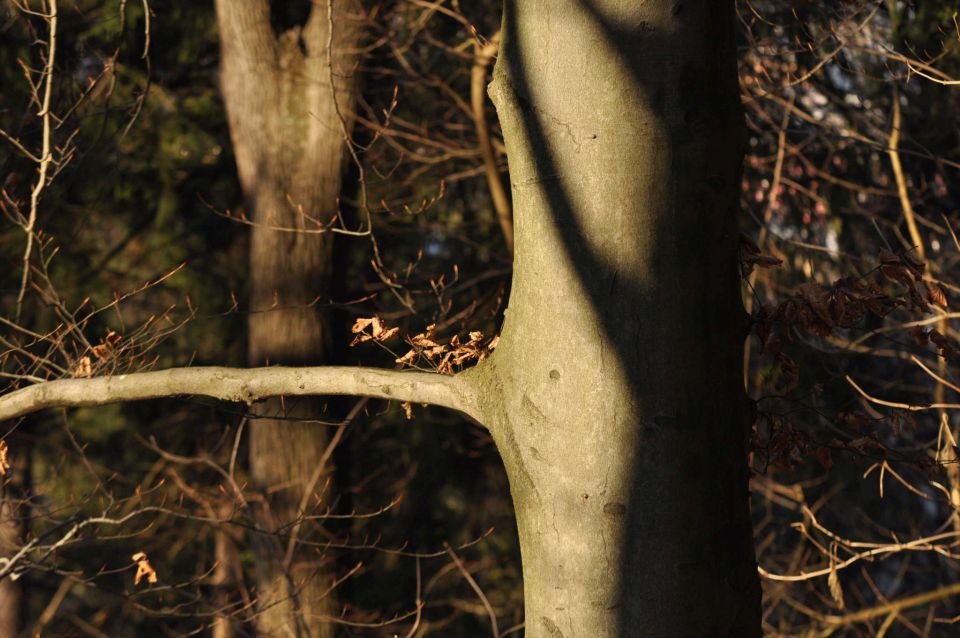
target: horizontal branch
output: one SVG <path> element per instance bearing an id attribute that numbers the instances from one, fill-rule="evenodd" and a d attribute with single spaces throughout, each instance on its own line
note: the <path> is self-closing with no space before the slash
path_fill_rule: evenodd
<path id="1" fill-rule="evenodd" d="M 479 420 L 474 392 L 461 375 L 450 376 L 433 373 L 354 367 L 323 366 L 319 367 L 266 367 L 249 369 L 221 367 L 190 367 L 98 377 L 57 380 L 35 384 L 0 396 L 0 420 L 11 419 L 47 408 L 95 406 L 131 401 L 189 395 L 250 404 L 272 397 L 283 396 L 351 395 L 437 405 L 457 410 Z"/>

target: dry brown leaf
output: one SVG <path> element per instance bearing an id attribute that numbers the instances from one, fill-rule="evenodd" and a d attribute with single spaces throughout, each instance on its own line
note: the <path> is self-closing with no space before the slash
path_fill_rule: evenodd
<path id="1" fill-rule="evenodd" d="M 413 418 L 412 405 L 410 402 L 403 402 L 400 407 L 404 410 L 407 420 L 411 420 Z"/>
<path id="2" fill-rule="evenodd" d="M 901 257 L 889 250 L 881 249 L 879 255 L 879 259 L 882 265 L 892 265 L 901 263 Z"/>
<path id="3" fill-rule="evenodd" d="M 942 357 L 948 361 L 955 361 L 960 359 L 960 342 L 953 338 L 945 335 L 934 329 L 928 333 L 929 338 L 938 348 Z"/>
<path id="4" fill-rule="evenodd" d="M 764 268 L 769 268 L 776 267 L 782 264 L 783 259 L 768 255 L 757 255 L 750 261 L 755 265 Z"/>
<path id="5" fill-rule="evenodd" d="M 0 440 L 0 476 L 4 475 L 10 470 L 9 453 L 9 448 L 7 444 L 4 440 Z"/>
<path id="6" fill-rule="evenodd" d="M 832 468 L 833 462 L 830 448 L 827 446 L 819 446 L 814 449 L 812 453 L 814 457 L 824 469 L 828 470 Z"/>
<path id="7" fill-rule="evenodd" d="M 782 264 L 782 260 L 773 256 L 762 254 L 761 249 L 753 239 L 745 234 L 741 233 L 740 238 L 740 248 L 739 248 L 741 267 L 743 276 L 748 276 L 752 273 L 754 266 L 758 266 L 762 268 L 770 268 L 778 266 Z"/>
<path id="8" fill-rule="evenodd" d="M 867 435 L 848 442 L 847 446 L 865 455 L 869 455 L 878 453 L 882 455 L 886 453 L 886 448 L 872 436 Z"/>
<path id="9" fill-rule="evenodd" d="M 423 347 L 431 347 L 435 348 L 441 346 L 439 344 L 428 337 L 427 334 L 422 334 L 422 333 L 415 336 L 410 341 L 415 345 Z"/>
<path id="10" fill-rule="evenodd" d="M 157 574 L 149 562 L 146 553 L 142 552 L 138 552 L 131 557 L 137 563 L 137 570 L 135 576 L 135 585 L 139 585 L 142 579 L 146 578 L 148 583 L 153 584 L 158 582 Z"/>
<path id="11" fill-rule="evenodd" d="M 367 318 L 356 318 L 354 325 L 350 328 L 352 332 L 357 335 L 349 345 L 354 346 L 360 343 L 371 341 L 383 342 L 388 340 L 395 336 L 399 333 L 399 328 L 386 326 L 378 316 Z M 370 332 L 366 332 L 369 327 Z"/>
<path id="12" fill-rule="evenodd" d="M 828 303 L 828 292 L 819 285 L 812 283 L 805 283 L 798 286 L 798 291 L 801 297 L 806 301 L 808 305 L 818 316 L 823 322 L 829 326 L 833 323 Z"/>
<path id="13" fill-rule="evenodd" d="M 396 359 L 395 362 L 399 364 L 408 365 L 413 365 L 417 358 L 418 354 L 417 350 L 412 349 L 405 354 L 401 357 Z"/>
<path id="14" fill-rule="evenodd" d="M 372 336 L 366 333 L 361 332 L 353 339 L 349 345 L 352 347 L 358 344 L 373 340 Z"/>
<path id="15" fill-rule="evenodd" d="M 927 280 L 926 285 L 930 302 L 945 309 L 947 308 L 948 304 L 947 298 L 944 289 L 938 284 Z"/>
<path id="16" fill-rule="evenodd" d="M 92 364 L 91 360 L 88 356 L 84 356 L 78 361 L 73 374 L 74 378 L 84 378 L 92 376 Z"/>
<path id="17" fill-rule="evenodd" d="M 352 325 L 351 331 L 355 334 L 363 332 L 366 328 L 373 324 L 374 318 L 357 318 L 353 326 Z"/>
<path id="18" fill-rule="evenodd" d="M 108 358 L 112 355 L 117 344 L 121 341 L 122 337 L 113 330 L 109 330 L 106 335 L 97 346 L 94 346 L 91 350 L 95 357 L 102 360 Z"/>
<path id="19" fill-rule="evenodd" d="M 831 596 L 841 610 L 845 609 L 845 605 L 842 588 L 838 577 L 838 573 L 834 564 L 831 564 L 831 568 L 828 577 L 828 585 Z"/>
<path id="20" fill-rule="evenodd" d="M 917 281 L 921 280 L 926 268 L 925 264 L 909 254 L 904 254 L 902 257 L 903 262 Z"/>

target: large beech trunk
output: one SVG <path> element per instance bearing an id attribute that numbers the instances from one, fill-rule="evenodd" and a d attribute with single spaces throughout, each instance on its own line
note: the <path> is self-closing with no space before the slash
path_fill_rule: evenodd
<path id="1" fill-rule="evenodd" d="M 736 637 L 760 636 L 759 587 L 751 540 L 745 448 L 748 413 L 739 365 L 746 324 L 739 298 L 737 209 L 743 129 L 736 72 L 733 3 L 708 0 L 505 0 L 502 47 L 490 91 L 499 113 L 508 153 L 516 228 L 515 276 L 501 342 L 492 359 L 468 375 L 479 388 L 482 417 L 491 430 L 508 470 L 522 548 L 527 638 Z"/>
<path id="2" fill-rule="evenodd" d="M 319 309 L 328 299 L 331 256 L 331 234 L 317 232 L 319 224 L 328 224 L 337 209 L 345 158 L 345 128 L 337 111 L 334 90 L 343 114 L 351 113 L 356 91 L 354 67 L 358 45 L 357 0 L 334 0 L 332 39 L 327 2 L 313 2 L 305 23 L 278 34 L 271 28 L 270 3 L 265 0 L 216 0 L 222 47 L 221 81 L 241 183 L 255 224 L 251 234 L 250 265 L 251 307 L 248 343 L 250 365 L 321 363 L 330 341 L 325 313 Z M 318 402 L 309 399 L 273 400 L 259 406 L 256 412 L 285 419 L 255 419 L 250 425 L 250 471 L 254 486 L 264 493 L 260 524 L 272 530 L 287 530 L 277 537 L 262 534 L 256 541 L 260 633 L 270 636 L 333 636 L 332 626 L 323 618 L 333 613 L 330 589 L 333 578 L 321 551 L 289 550 L 286 535 L 301 514 L 300 503 L 328 443 L 322 427 L 298 420 L 319 417 Z M 291 13 L 292 7 L 273 6 L 276 11 Z M 317 499 L 310 497 L 309 507 L 317 507 Z"/>

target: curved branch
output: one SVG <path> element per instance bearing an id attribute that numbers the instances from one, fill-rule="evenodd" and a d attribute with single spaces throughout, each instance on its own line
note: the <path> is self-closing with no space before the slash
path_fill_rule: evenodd
<path id="1" fill-rule="evenodd" d="M 471 73 L 471 100 L 474 120 L 481 152 L 484 162 L 487 181 L 493 203 L 508 251 L 512 256 L 514 248 L 513 218 L 510 201 L 500 177 L 485 111 L 487 67 L 495 60 L 499 46 L 500 33 L 499 31 L 482 46 L 479 39 L 475 39 L 475 58 Z"/>
<path id="2" fill-rule="evenodd" d="M 259 368 L 191 367 L 99 377 L 55 380 L 25 387 L 0 397 L 0 420 L 16 418 L 45 408 L 95 406 L 130 401 L 187 395 L 208 397 L 225 401 L 252 403 L 276 396 L 353 395 L 416 403 L 427 403 L 458 410 L 479 421 L 479 410 L 473 389 L 461 375 L 449 376 L 433 373 L 354 367 L 321 366 L 317 367 L 265 367 Z"/>

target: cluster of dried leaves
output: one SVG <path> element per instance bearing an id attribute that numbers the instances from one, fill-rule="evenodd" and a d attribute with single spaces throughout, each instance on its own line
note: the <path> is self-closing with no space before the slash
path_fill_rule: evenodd
<path id="1" fill-rule="evenodd" d="M 900 410 L 881 418 L 872 417 L 860 411 L 839 411 L 831 419 L 851 435 L 846 440 L 836 437 L 818 440 L 787 416 L 767 412 L 759 413 L 753 426 L 751 442 L 751 450 L 755 456 L 755 466 L 761 474 L 771 467 L 789 471 L 804 466 L 808 459 L 814 459 L 824 470 L 833 467 L 833 451 L 841 451 L 875 459 L 888 457 L 890 452 L 881 439 L 881 427 L 887 425 L 894 434 L 898 434 L 904 427 L 913 428 L 916 424 L 911 414 Z M 935 465 L 932 461 L 925 463 L 913 461 L 925 469 L 933 469 Z"/>
<path id="2" fill-rule="evenodd" d="M 881 250 L 877 270 L 890 282 L 900 285 L 898 290 L 892 292 L 864 277 L 844 277 L 828 285 L 807 282 L 798 286 L 792 296 L 776 304 L 760 307 L 753 316 L 753 331 L 760 341 L 761 351 L 770 354 L 779 374 L 779 390 L 785 394 L 797 387 L 801 369 L 781 348 L 792 342 L 799 331 L 818 337 L 829 337 L 838 329 L 854 328 L 869 315 L 883 317 L 898 308 L 913 312 L 932 312 L 931 305 L 947 308 L 947 296 L 939 284 L 926 277 L 924 264 L 909 255 Z M 889 451 L 882 443 L 878 428 L 885 424 L 897 436 L 902 428 L 916 425 L 908 412 L 896 410 L 886 416 L 871 416 L 859 411 L 841 411 L 830 419 L 852 435 L 848 440 L 817 441 L 783 415 L 762 412 L 754 415 L 752 449 L 761 459 L 760 466 L 795 469 L 811 457 L 828 470 L 832 465 L 831 450 L 844 450 L 871 457 L 885 457 Z M 918 327 L 912 331 L 918 345 L 934 344 L 947 361 L 960 361 L 960 342 L 935 330 L 926 330 Z M 754 243 L 741 240 L 741 262 L 744 273 L 749 273 L 754 266 L 771 267 L 779 261 L 761 254 Z M 818 385 L 813 389 L 816 396 L 823 389 Z"/>
<path id="3" fill-rule="evenodd" d="M 113 330 L 109 330 L 105 336 L 101 339 L 99 344 L 91 348 L 90 351 L 99 362 L 104 362 L 114 357 L 118 345 L 122 340 L 122 336 L 118 334 Z M 94 372 L 93 361 L 90 356 L 84 355 L 78 359 L 73 372 L 74 378 L 84 378 L 93 376 Z"/>
<path id="4" fill-rule="evenodd" d="M 352 327 L 352 333 L 356 335 L 350 345 L 351 347 L 363 342 L 373 341 L 382 343 L 391 339 L 399 333 L 399 328 L 394 327 L 388 328 L 379 317 L 375 316 L 370 318 L 358 318 Z"/>
<path id="5" fill-rule="evenodd" d="M 431 323 L 422 333 L 404 339 L 410 347 L 407 353 L 395 359 L 396 363 L 406 366 L 415 367 L 420 361 L 425 361 L 438 372 L 444 374 L 453 374 L 467 364 L 480 362 L 487 358 L 497 345 L 500 337 L 486 339 L 481 331 L 470 331 L 466 340 L 461 340 L 459 335 L 455 335 L 446 343 L 441 343 L 435 333 L 436 325 Z M 381 343 L 388 341 L 399 334 L 399 328 L 386 326 L 379 317 L 358 318 L 351 329 L 355 336 L 350 346 L 370 341 Z"/>
<path id="6" fill-rule="evenodd" d="M 828 286 L 812 283 L 802 283 L 791 297 L 775 305 L 767 305 L 760 308 L 753 319 L 753 327 L 763 350 L 778 354 L 783 343 L 793 342 L 793 330 L 799 330 L 821 337 L 828 337 L 838 328 L 853 328 L 869 314 L 884 317 L 896 308 L 926 312 L 931 312 L 931 303 L 946 309 L 948 302 L 942 286 L 924 277 L 924 265 L 906 254 L 896 254 L 885 250 L 880 253 L 879 271 L 889 280 L 904 286 L 901 293 L 890 293 L 877 283 L 866 281 L 864 277 L 847 277 L 839 279 Z M 949 344 L 947 338 L 933 330 L 929 336 L 939 347 L 960 356 L 960 343 Z"/>

